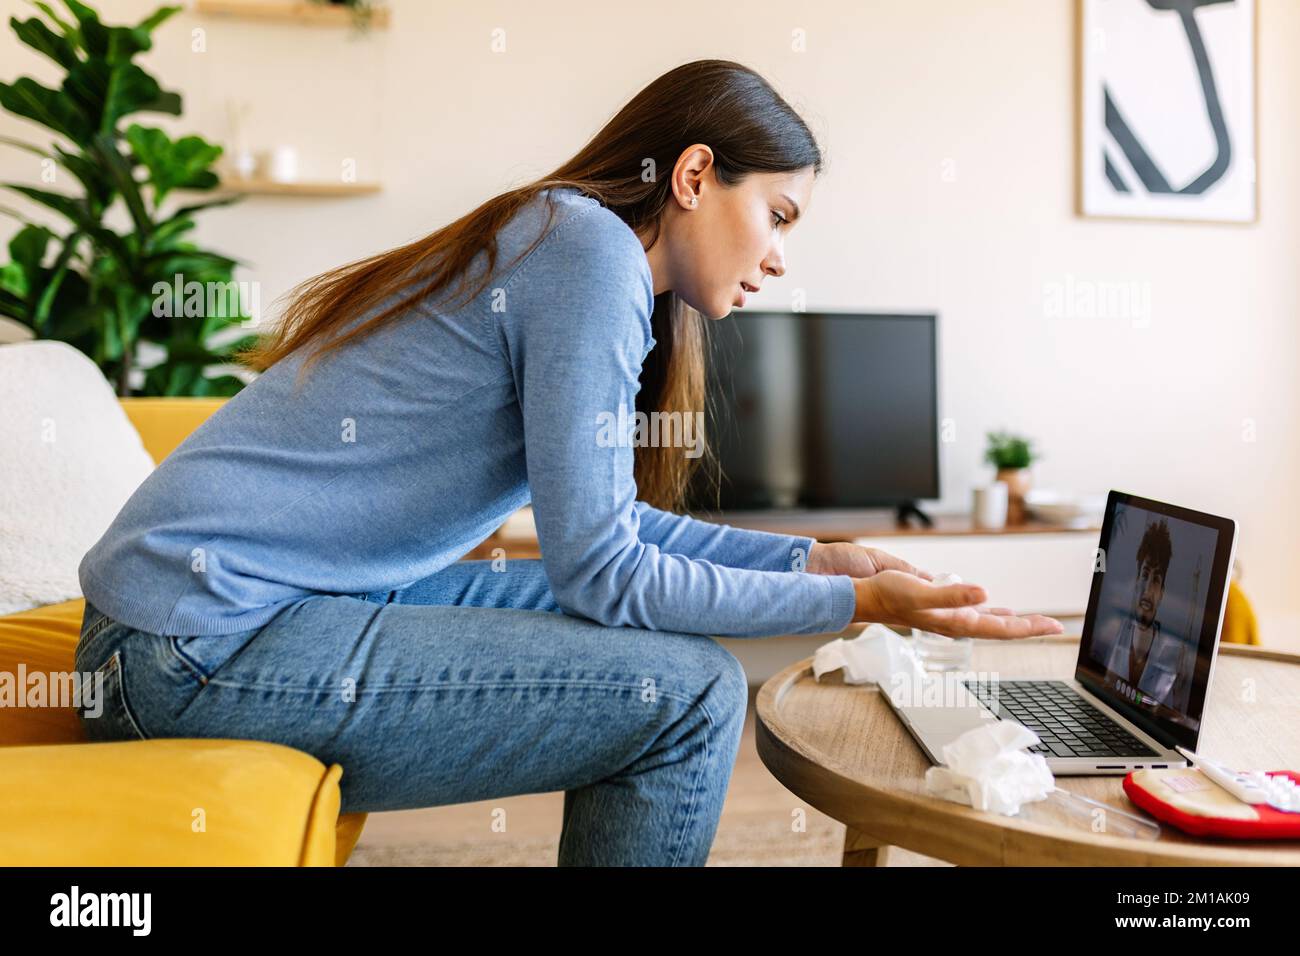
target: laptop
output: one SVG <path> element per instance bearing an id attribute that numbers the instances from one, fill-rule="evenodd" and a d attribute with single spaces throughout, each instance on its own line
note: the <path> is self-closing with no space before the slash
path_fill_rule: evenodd
<path id="1" fill-rule="evenodd" d="M 1093 564 L 1093 577 L 1073 679 L 1002 679 L 996 674 L 964 672 L 944 673 L 940 691 L 932 680 L 926 693 L 882 687 L 884 696 L 933 763 L 942 764 L 943 747 L 968 730 L 994 720 L 1016 720 L 1037 734 L 1041 742 L 1028 750 L 1042 755 L 1054 775 L 1119 775 L 1135 769 L 1188 766 L 1176 745 L 1196 751 L 1219 643 L 1237 537 L 1236 521 L 1118 491 L 1110 490 Z"/>

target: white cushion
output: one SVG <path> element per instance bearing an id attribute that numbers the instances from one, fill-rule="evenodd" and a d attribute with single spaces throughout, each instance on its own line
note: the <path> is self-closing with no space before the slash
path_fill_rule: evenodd
<path id="1" fill-rule="evenodd" d="M 49 339 L 0 345 L 0 615 L 81 597 L 77 569 L 86 551 L 99 539 L 129 497 L 155 466 L 106 379 L 90 358 L 68 344 Z"/>

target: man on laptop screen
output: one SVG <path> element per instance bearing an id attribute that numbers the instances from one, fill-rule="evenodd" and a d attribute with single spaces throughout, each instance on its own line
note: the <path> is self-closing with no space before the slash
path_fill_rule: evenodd
<path id="1" fill-rule="evenodd" d="M 1206 575 L 1214 559 L 1218 534 L 1214 529 L 1154 513 L 1135 506 L 1120 506 L 1116 514 L 1104 572 L 1091 656 L 1106 670 L 1106 683 L 1133 704 L 1164 718 L 1189 725 L 1188 708 L 1195 675 L 1206 600 Z"/>

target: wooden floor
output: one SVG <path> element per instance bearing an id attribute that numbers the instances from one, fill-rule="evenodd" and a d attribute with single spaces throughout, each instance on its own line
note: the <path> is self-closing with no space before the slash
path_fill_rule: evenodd
<path id="1" fill-rule="evenodd" d="M 348 865 L 555 866 L 564 794 L 557 792 L 427 809 L 372 814 Z M 740 749 L 708 866 L 840 866 L 844 827 L 799 799 L 773 777 L 758 757 L 755 746 L 753 701 L 757 688 L 753 686 Z M 948 864 L 895 848 L 890 851 L 888 866 Z M 504 809 L 505 832 L 492 828 Z"/>

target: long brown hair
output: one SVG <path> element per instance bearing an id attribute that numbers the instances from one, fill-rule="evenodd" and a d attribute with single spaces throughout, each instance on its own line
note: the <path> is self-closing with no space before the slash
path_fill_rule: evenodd
<path id="1" fill-rule="evenodd" d="M 447 289 L 458 278 L 466 303 L 486 288 L 497 262 L 496 232 L 536 195 L 548 188 L 574 187 L 613 211 L 638 234 L 647 229 L 651 246 L 658 240 L 660 217 L 671 196 L 671 170 L 686 147 L 701 142 L 712 148 L 718 182 L 734 187 L 752 172 L 790 172 L 809 167 L 820 174 L 823 155 L 805 123 L 757 72 L 733 61 L 706 59 L 677 66 L 645 87 L 570 160 L 532 183 L 499 194 L 453 222 L 420 239 L 315 276 L 297 285 L 278 325 L 238 358 L 247 367 L 259 372 L 307 346 L 299 376 L 328 353 L 396 318 L 413 302 Z M 704 411 L 706 388 L 706 319 L 670 291 L 656 297 L 651 329 L 657 343 L 643 364 L 637 411 L 694 414 Z M 692 458 L 672 446 L 636 446 L 635 473 L 639 499 L 667 511 L 683 505 L 695 468 L 714 457 L 704 436 L 704 456 Z M 469 288 L 468 269 L 479 252 L 486 252 L 487 265 L 478 284 Z M 391 297 L 411 289 L 410 293 L 345 331 L 345 327 Z M 545 229 L 520 258 L 545 236 Z"/>

